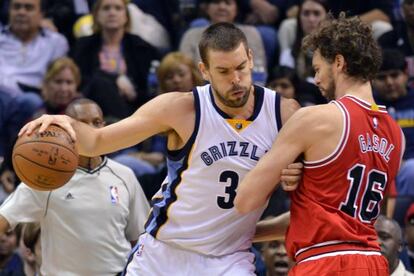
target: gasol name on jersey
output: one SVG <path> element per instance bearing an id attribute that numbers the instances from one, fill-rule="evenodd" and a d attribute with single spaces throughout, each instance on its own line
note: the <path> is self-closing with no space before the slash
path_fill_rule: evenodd
<path id="1" fill-rule="evenodd" d="M 363 153 L 372 152 L 380 154 L 385 161 L 389 162 L 391 153 L 394 149 L 395 148 L 394 144 L 390 143 L 386 138 L 379 137 L 378 135 L 370 133 L 366 133 L 365 135 L 362 134 L 358 136 L 359 143 L 361 152 Z"/>
<path id="2" fill-rule="evenodd" d="M 248 142 L 232 141 L 228 141 L 226 142 L 222 142 L 217 145 L 213 145 L 206 150 L 201 153 L 200 157 L 207 166 L 211 166 L 214 162 L 219 160 L 228 156 L 232 156 L 232 157 L 236 156 L 246 158 L 248 158 L 257 162 L 259 159 L 267 150 L 260 149 L 257 145 L 252 144 Z"/>

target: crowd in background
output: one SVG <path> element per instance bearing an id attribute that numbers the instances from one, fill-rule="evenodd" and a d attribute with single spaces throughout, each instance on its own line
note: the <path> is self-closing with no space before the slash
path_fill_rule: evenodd
<path id="1" fill-rule="evenodd" d="M 294 98 L 303 106 L 327 103 L 313 82 L 312 54 L 301 50 L 302 38 L 313 31 L 329 12 L 336 16 L 343 10 L 349 15 L 356 15 L 372 26 L 374 36 L 383 49 L 383 61 L 380 71 L 373 82 L 374 93 L 377 103 L 386 106 L 389 113 L 403 129 L 407 144 L 401 171 L 395 181 L 395 189 L 388 195 L 396 201 L 391 216 L 395 221 L 380 220 L 383 233 L 390 230 L 397 249 L 389 253 L 390 271 L 396 270 L 399 263 L 395 261 L 395 256 L 400 257 L 407 270 L 414 271 L 414 102 L 414 0 L 159 0 L 1 0 L 0 6 L 0 202 L 2 202 L 20 185 L 11 163 L 11 151 L 19 129 L 28 121 L 42 114 L 64 114 L 68 105 L 81 98 L 92 99 L 102 109 L 103 119 L 107 124 L 123 119 L 157 95 L 174 91 L 187 92 L 194 87 L 205 83 L 198 70 L 198 41 L 209 24 L 220 22 L 233 22 L 245 33 L 254 58 L 253 78 L 254 84 L 266 86 L 289 98 Z M 165 156 L 167 152 L 165 136 L 157 136 L 131 148 L 109 155 L 112 159 L 131 168 L 138 180 L 148 201 L 159 188 L 166 174 Z M 32 225 L 23 225 L 0 237 L 0 275 L 20 275 L 24 269 L 27 275 L 35 275 L 39 261 L 36 249 L 40 230 Z M 257 274 L 262 275 L 286 275 L 290 265 L 283 242 L 270 242 L 257 246 Z M 277 190 L 271 199 L 263 217 L 275 216 L 289 209 L 289 197 L 284 191 Z M 30 243 L 23 238 L 31 233 Z"/>

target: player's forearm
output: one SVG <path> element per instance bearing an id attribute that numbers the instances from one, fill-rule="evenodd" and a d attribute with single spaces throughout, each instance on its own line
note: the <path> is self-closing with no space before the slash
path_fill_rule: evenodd
<path id="1" fill-rule="evenodd" d="M 92 157 L 100 155 L 99 150 L 99 146 L 97 142 L 98 138 L 98 133 L 96 129 L 84 123 L 71 118 L 71 124 L 76 133 L 76 137 L 78 149 L 80 155 Z"/>
<path id="2" fill-rule="evenodd" d="M 290 212 L 286 212 L 274 218 L 260 221 L 257 224 L 256 229 L 256 233 L 253 239 L 253 242 L 261 242 L 273 240 L 282 240 L 285 238 L 285 234 L 289 225 L 290 219 Z"/>
<path id="3" fill-rule="evenodd" d="M 260 168 L 256 167 L 256 170 L 250 171 L 242 181 L 238 190 L 234 203 L 235 207 L 240 214 L 245 214 L 265 205 L 270 195 L 274 188 L 270 189 L 269 178 L 264 177 L 264 172 Z"/>

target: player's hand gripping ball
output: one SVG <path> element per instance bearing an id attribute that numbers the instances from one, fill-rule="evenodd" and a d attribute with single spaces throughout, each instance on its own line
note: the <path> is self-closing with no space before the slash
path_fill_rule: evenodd
<path id="1" fill-rule="evenodd" d="M 30 136 L 26 135 L 19 137 L 14 146 L 12 155 L 13 167 L 18 177 L 26 184 L 32 188 L 38 190 L 48 191 L 56 189 L 67 183 L 76 171 L 78 164 L 78 153 L 76 145 L 72 140 L 68 133 L 57 125 L 51 125 L 41 134 L 35 130 Z"/>

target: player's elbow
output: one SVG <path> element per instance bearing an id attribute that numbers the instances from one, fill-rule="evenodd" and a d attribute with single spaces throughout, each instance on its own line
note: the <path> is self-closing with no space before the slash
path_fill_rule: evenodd
<path id="1" fill-rule="evenodd" d="M 257 207 L 255 203 L 252 199 L 251 197 L 246 197 L 237 195 L 234 202 L 234 205 L 238 213 L 243 215 L 248 213 L 256 209 Z"/>

